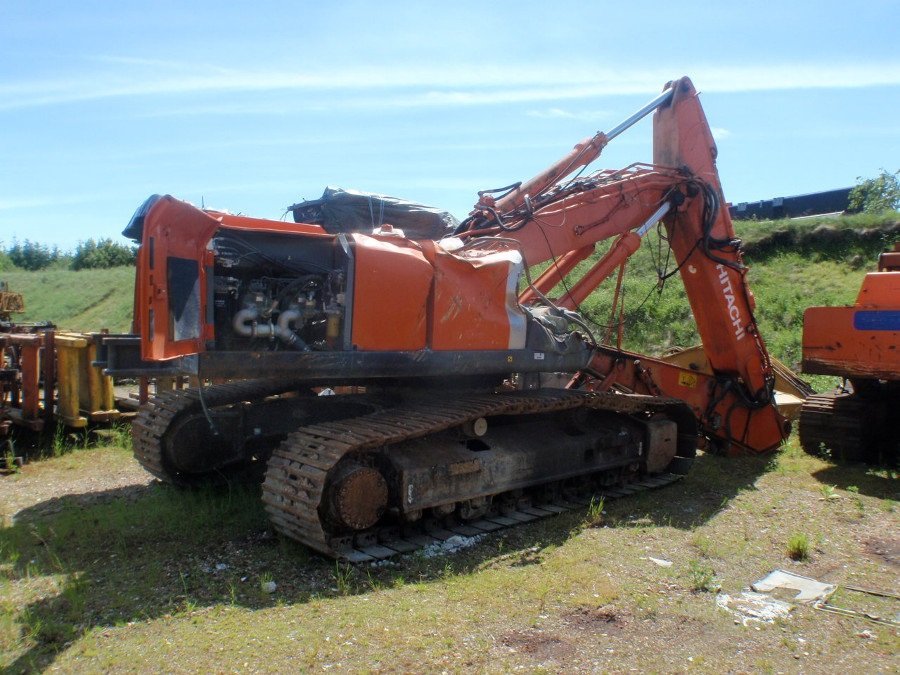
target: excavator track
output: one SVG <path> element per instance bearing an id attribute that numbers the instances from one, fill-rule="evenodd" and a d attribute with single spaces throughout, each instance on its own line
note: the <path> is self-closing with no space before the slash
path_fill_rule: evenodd
<path id="1" fill-rule="evenodd" d="M 289 435 L 269 460 L 263 490 L 263 501 L 272 523 L 279 532 L 329 556 L 354 562 L 365 562 L 410 552 L 456 534 L 470 536 L 507 527 L 582 506 L 591 500 L 569 495 L 536 506 L 523 499 L 512 508 L 489 514 L 464 522 L 453 518 L 399 527 L 395 525 L 373 526 L 350 535 L 332 532 L 323 514 L 323 499 L 331 477 L 342 458 L 394 445 L 498 415 L 533 415 L 573 410 L 581 407 L 631 414 L 664 409 L 680 402 L 667 398 L 558 391 L 520 394 L 482 394 L 465 396 L 449 402 L 438 396 L 343 421 L 307 426 Z M 602 494 L 611 498 L 666 485 L 680 478 L 682 474 L 668 473 L 644 478 L 631 485 L 608 487 Z"/>
<path id="2" fill-rule="evenodd" d="M 899 442 L 893 430 L 890 410 L 896 410 L 897 399 L 880 398 L 866 398 L 857 394 L 829 394 L 811 395 L 802 405 L 799 422 L 799 434 L 801 446 L 808 454 L 846 461 L 857 461 L 896 464 Z"/>
<path id="3" fill-rule="evenodd" d="M 252 401 L 291 390 L 291 385 L 283 381 L 251 380 L 183 390 L 163 391 L 141 407 L 132 424 L 133 451 L 135 457 L 144 469 L 162 481 L 182 485 L 195 483 L 198 478 L 178 472 L 167 458 L 165 436 L 179 416 L 195 413 L 243 401 Z"/>
<path id="4" fill-rule="evenodd" d="M 830 453 L 833 458 L 849 461 L 862 459 L 866 442 L 865 417 L 865 403 L 857 397 L 850 395 L 818 394 L 808 397 L 801 407 L 799 426 L 800 443 L 806 453 L 818 456 Z"/>

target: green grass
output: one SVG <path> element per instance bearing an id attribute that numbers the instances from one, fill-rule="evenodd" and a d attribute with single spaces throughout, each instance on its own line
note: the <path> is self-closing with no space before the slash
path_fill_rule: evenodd
<path id="1" fill-rule="evenodd" d="M 5 271 L 1 277 L 8 282 L 10 290 L 24 294 L 26 310 L 24 314 L 14 316 L 14 321 L 51 321 L 61 329 L 83 332 L 97 332 L 106 327 L 112 332 L 126 332 L 130 330 L 132 313 L 135 267 L 128 266 L 116 268 L 74 271 L 63 269 L 50 269 L 33 272 L 21 271 Z"/>
<path id="2" fill-rule="evenodd" d="M 809 540 L 806 534 L 800 533 L 794 533 L 789 538 L 787 544 L 787 553 L 791 560 L 798 561 L 804 561 L 808 559 L 810 555 L 810 547 Z"/>
<path id="3" fill-rule="evenodd" d="M 776 457 L 732 459 L 702 454 L 685 480 L 665 489 L 605 503 L 603 527 L 591 527 L 587 508 L 484 537 L 476 546 L 446 558 L 403 557 L 381 567 L 340 565 L 311 554 L 303 547 L 270 536 L 256 486 L 184 491 L 150 483 L 91 494 L 67 493 L 21 510 L 13 523 L 0 528 L 0 670 L 21 671 L 237 670 L 438 671 L 512 672 L 693 669 L 715 672 L 746 668 L 749 662 L 788 672 L 832 662 L 848 673 L 888 667 L 900 644 L 891 628 L 797 607 L 787 622 L 746 628 L 715 606 L 715 590 L 734 594 L 773 569 L 802 564 L 801 574 L 827 581 L 890 590 L 897 580 L 876 544 L 900 525 L 894 506 L 896 476 L 887 472 L 836 466 L 804 454 L 793 443 Z M 102 464 L 96 451 L 80 450 L 30 466 L 0 481 L 44 481 L 59 475 L 70 481 L 113 471 L 128 459 L 126 451 L 112 449 Z M 816 553 L 801 563 L 792 562 L 784 545 L 795 532 L 799 513 Z M 889 599 L 865 599 L 859 609 L 887 617 L 897 610 Z M 844 500 L 822 500 L 823 484 L 848 496 Z M 650 556 L 674 562 L 670 568 L 653 564 Z M 873 633 L 869 641 L 854 636 L 865 628 Z M 797 647 L 814 634 L 814 646 Z M 1 483 L 0 509 L 7 493 Z"/>
<path id="4" fill-rule="evenodd" d="M 735 221 L 735 227 L 750 254 L 760 257 L 767 252 L 804 247 L 818 255 L 827 254 L 838 258 L 847 255 L 846 243 L 851 243 L 856 252 L 872 253 L 872 247 L 879 247 L 879 241 L 890 243 L 897 238 L 897 227 L 900 222 L 900 212 L 889 211 L 881 213 L 862 213 L 840 216 L 819 216 L 797 219 Z M 844 232 L 843 236 L 822 230 L 838 230 Z"/>

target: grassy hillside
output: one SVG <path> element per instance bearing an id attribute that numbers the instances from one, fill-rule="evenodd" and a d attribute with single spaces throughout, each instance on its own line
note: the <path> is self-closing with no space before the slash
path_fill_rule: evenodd
<path id="1" fill-rule="evenodd" d="M 24 294 L 26 309 L 25 314 L 16 316 L 17 321 L 51 321 L 63 330 L 94 332 L 106 327 L 112 332 L 127 332 L 131 325 L 135 268 L 130 266 L 116 268 L 73 271 L 66 269 L 50 269 L 33 272 L 21 271 L 4 271 L 0 277 L 8 282 L 10 290 Z"/>
<path id="2" fill-rule="evenodd" d="M 750 267 L 747 278 L 757 301 L 756 318 L 772 353 L 792 367 L 799 368 L 803 310 L 808 306 L 849 304 L 854 301 L 865 273 L 875 268 L 878 253 L 900 239 L 900 217 L 894 213 L 879 217 L 867 215 L 797 221 L 736 222 L 737 235 L 745 241 L 746 261 Z M 699 340 L 685 292 L 677 273 L 659 289 L 657 270 L 673 271 L 678 266 L 674 259 L 667 260 L 667 248 L 652 232 L 646 238 L 642 247 L 629 262 L 624 284 L 625 302 L 625 326 L 623 347 L 644 353 L 659 354 L 672 347 L 696 345 Z M 614 281 L 599 290 L 583 305 L 582 310 L 598 327 L 599 339 L 610 322 Z M 598 254 L 571 275 L 574 280 L 596 258 Z"/>
<path id="3" fill-rule="evenodd" d="M 809 306 L 853 303 L 865 272 L 874 269 L 877 254 L 900 239 L 900 213 L 891 213 L 880 217 L 867 214 L 837 218 L 818 218 L 790 221 L 746 221 L 735 223 L 739 236 L 745 241 L 750 283 L 757 300 L 756 317 L 773 354 L 794 368 L 799 367 L 803 309 Z M 22 320 L 50 320 L 65 330 L 96 331 L 104 327 L 116 332 L 130 330 L 134 267 L 72 272 L 58 269 L 35 272 L 2 272 L 11 289 L 25 294 L 27 311 Z M 685 294 L 677 274 L 657 292 L 657 267 L 665 267 L 666 249 L 652 233 L 629 263 L 625 284 L 626 313 L 625 348 L 657 355 L 674 346 L 689 346 L 699 342 Z M 582 309 L 597 326 L 597 337 L 601 339 L 609 319 L 614 281 L 594 294 Z M 668 260 L 668 269 L 675 269 L 675 260 Z"/>

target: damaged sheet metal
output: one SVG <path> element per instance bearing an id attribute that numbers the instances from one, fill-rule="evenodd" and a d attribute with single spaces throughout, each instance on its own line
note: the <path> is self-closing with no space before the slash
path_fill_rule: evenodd
<path id="1" fill-rule="evenodd" d="M 761 593 L 769 593 L 778 589 L 794 590 L 799 593 L 791 599 L 802 604 L 814 604 L 818 602 L 823 602 L 836 591 L 837 585 L 820 582 L 814 579 L 782 570 L 777 569 L 751 586 L 754 591 Z"/>

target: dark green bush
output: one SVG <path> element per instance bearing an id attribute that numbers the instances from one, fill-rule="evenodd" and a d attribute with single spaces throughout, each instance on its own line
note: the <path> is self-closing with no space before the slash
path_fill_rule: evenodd
<path id="1" fill-rule="evenodd" d="M 78 244 L 72 257 L 71 268 L 74 270 L 108 268 L 134 264 L 136 250 L 132 247 L 114 242 L 109 238 L 102 238 L 97 241 L 90 239 Z"/>
<path id="2" fill-rule="evenodd" d="M 33 271 L 43 269 L 49 266 L 60 258 L 60 253 L 57 247 L 50 248 L 46 245 L 26 240 L 22 243 L 14 241 L 11 247 L 7 249 L 6 254 L 9 259 L 15 266 L 25 270 Z"/>
<path id="3" fill-rule="evenodd" d="M 861 211 L 869 213 L 878 213 L 893 210 L 900 208 L 900 170 L 892 174 L 882 168 L 880 175 L 875 178 L 863 180 L 859 178 L 859 184 L 850 191 L 849 207 L 851 211 Z"/>

